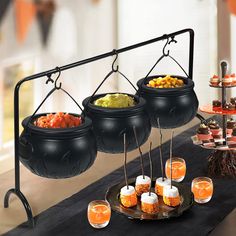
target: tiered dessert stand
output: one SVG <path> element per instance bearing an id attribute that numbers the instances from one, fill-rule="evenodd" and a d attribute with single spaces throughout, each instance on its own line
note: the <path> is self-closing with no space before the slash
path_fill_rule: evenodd
<path id="1" fill-rule="evenodd" d="M 236 110 L 231 111 L 223 109 L 227 101 L 227 90 L 233 87 L 236 87 L 235 85 L 229 86 L 224 86 L 222 84 L 215 86 L 210 84 L 210 87 L 214 88 L 221 89 L 222 101 L 222 109 L 213 110 L 213 105 L 205 105 L 200 107 L 199 110 L 202 112 L 215 115 L 220 115 L 222 118 L 222 139 L 214 139 L 206 142 L 198 141 L 195 135 L 192 137 L 193 143 L 201 146 L 201 147 L 214 150 L 213 151 L 208 158 L 208 169 L 209 175 L 214 176 L 227 176 L 236 177 L 236 142 L 232 142 L 227 134 L 227 117 L 232 115 L 236 115 Z M 227 64 L 224 60 L 222 63 L 221 61 L 222 78 L 224 78 L 226 74 L 227 70 Z M 202 120 L 203 124 L 206 121 Z"/>

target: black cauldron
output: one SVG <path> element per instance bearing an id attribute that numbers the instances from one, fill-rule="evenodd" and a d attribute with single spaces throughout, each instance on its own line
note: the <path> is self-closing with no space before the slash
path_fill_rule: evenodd
<path id="1" fill-rule="evenodd" d="M 196 115 L 198 108 L 199 103 L 196 95 L 193 89 L 194 87 L 194 82 L 190 79 L 185 77 L 172 75 L 174 77 L 183 80 L 185 85 L 183 87 L 173 88 L 155 88 L 147 87 L 146 84 L 151 80 L 155 78 L 161 77 L 165 77 L 165 75 L 157 75 L 148 77 L 144 80 L 144 79 L 139 80 L 137 83 L 139 89 L 138 92 L 139 95 L 146 100 L 146 107 L 153 127 L 158 127 L 157 122 L 157 118 L 161 119 L 160 120 L 160 124 L 161 128 L 175 128 L 184 125 L 192 120 Z"/>
<path id="2" fill-rule="evenodd" d="M 39 117 L 47 114 L 38 114 L 33 117 L 32 122 L 30 122 L 31 116 L 24 119 L 22 123 L 24 129 L 20 137 L 19 148 L 19 152 L 20 160 L 23 164 L 26 167 L 35 174 L 43 177 L 52 178 L 66 178 L 78 175 L 88 169 L 93 163 L 96 157 L 97 151 L 96 142 L 92 127 L 92 121 L 87 117 L 82 119 L 83 121 L 80 126 L 71 128 L 60 128 L 54 129 L 37 127 L 33 123 L 34 120 Z"/>
<path id="3" fill-rule="evenodd" d="M 82 103 L 85 109 L 86 115 L 91 119 L 93 123 L 94 131 L 96 137 L 98 150 L 102 152 L 113 153 L 122 153 L 124 150 L 123 138 L 123 134 L 126 133 L 127 147 L 127 152 L 136 149 L 137 147 L 134 134 L 133 127 L 135 127 L 139 144 L 142 145 L 148 138 L 150 134 L 151 128 L 150 120 L 146 111 L 145 110 L 145 100 L 135 95 L 127 94 L 135 99 L 136 105 L 131 107 L 125 108 L 106 108 L 93 105 L 93 101 L 97 99 L 106 95 L 107 94 L 99 94 L 92 97 L 87 97 Z"/>

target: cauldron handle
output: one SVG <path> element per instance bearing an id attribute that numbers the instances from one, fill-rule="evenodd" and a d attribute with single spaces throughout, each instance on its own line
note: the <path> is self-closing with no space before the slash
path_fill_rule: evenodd
<path id="1" fill-rule="evenodd" d="M 198 113 L 197 112 L 196 116 L 201 122 L 202 123 L 206 124 L 207 122 L 205 118 L 201 115 Z"/>
<path id="2" fill-rule="evenodd" d="M 169 42 L 169 37 L 167 37 L 167 40 L 164 46 L 162 51 L 163 53 L 162 55 L 156 62 L 152 67 L 144 78 L 141 84 L 141 88 L 142 87 L 144 83 L 145 84 L 148 77 L 153 70 L 156 66 L 164 57 L 168 57 L 172 59 L 179 67 L 184 73 L 187 77 L 188 78 L 192 79 L 192 77 L 190 77 L 184 69 L 176 59 L 169 55 L 169 49 L 166 53 L 165 50 L 166 46 L 172 42 L 178 43 L 177 42 L 174 38 L 174 35 Z M 192 40 L 193 42 L 193 37 L 194 36 L 190 35 L 190 41 Z M 191 41 L 190 44 L 190 55 L 193 48 L 191 48 Z M 191 58 L 190 59 L 191 61 Z"/>
<path id="3" fill-rule="evenodd" d="M 115 69 L 114 66 L 114 65 L 118 57 L 118 54 L 115 49 L 113 50 L 116 55 L 115 59 L 112 64 L 112 69 L 105 77 L 95 90 L 88 100 L 87 104 L 83 107 L 87 107 L 87 106 L 91 101 L 97 92 L 104 83 L 112 74 L 117 72 L 118 73 L 127 80 L 129 84 L 133 87 L 137 94 L 138 92 L 138 91 L 134 84 L 121 72 L 119 70 L 119 66 L 117 65 Z"/>
<path id="4" fill-rule="evenodd" d="M 26 126 L 27 128 L 29 124 L 32 120 L 35 115 L 44 103 L 56 90 L 60 90 L 67 94 L 74 102 L 79 108 L 81 111 L 82 113 L 81 114 L 83 117 L 85 113 L 84 111 L 81 107 L 76 101 L 67 91 L 60 87 L 56 87 L 56 86 L 50 91 L 49 92 L 40 104 L 36 109 L 32 115 L 31 114 L 30 118 L 26 124 Z"/>

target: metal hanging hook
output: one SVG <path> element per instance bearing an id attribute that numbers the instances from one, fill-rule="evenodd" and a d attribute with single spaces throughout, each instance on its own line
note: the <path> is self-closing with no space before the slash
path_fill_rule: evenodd
<path id="1" fill-rule="evenodd" d="M 119 70 L 119 66 L 117 64 L 116 68 L 114 68 L 115 62 L 116 62 L 118 58 L 118 54 L 115 48 L 113 51 L 116 56 L 112 64 L 112 70 L 113 72 L 117 72 Z"/>
<path id="2" fill-rule="evenodd" d="M 163 48 L 163 55 L 165 56 L 169 56 L 169 49 L 166 54 L 165 50 L 168 43 L 169 45 L 169 37 L 168 37 L 166 42 Z"/>
<path id="3" fill-rule="evenodd" d="M 58 87 L 57 82 L 61 74 L 61 71 L 59 67 L 56 67 L 57 72 L 58 70 L 58 75 L 54 83 L 55 88 L 59 90 L 60 88 L 61 90 L 62 83 L 60 82 Z"/>
<path id="4" fill-rule="evenodd" d="M 163 55 L 165 56 L 169 56 L 169 51 L 170 53 L 169 49 L 166 53 L 165 51 L 167 44 L 171 44 L 172 42 L 177 43 L 177 42 L 174 37 L 173 35 L 171 38 L 171 41 L 169 37 L 167 37 L 167 41 L 164 46 L 163 49 Z"/>

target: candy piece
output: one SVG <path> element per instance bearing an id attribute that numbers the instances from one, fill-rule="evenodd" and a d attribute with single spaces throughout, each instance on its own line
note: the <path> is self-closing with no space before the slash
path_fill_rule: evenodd
<path id="1" fill-rule="evenodd" d="M 137 205 L 137 198 L 136 193 L 134 187 L 129 185 L 127 189 L 127 186 L 122 187 L 120 191 L 120 200 L 122 205 L 126 207 L 132 207 Z"/>
<path id="2" fill-rule="evenodd" d="M 48 114 L 45 116 L 41 116 L 34 121 L 34 125 L 43 128 L 70 128 L 79 126 L 82 122 L 82 121 L 81 117 L 78 117 L 67 113 L 59 112 L 55 114 Z"/>
<path id="3" fill-rule="evenodd" d="M 163 190 L 164 186 L 169 185 L 170 185 L 170 179 L 164 178 L 164 180 L 163 182 L 162 177 L 161 177 L 157 179 L 156 178 L 155 189 L 155 193 L 159 195 L 159 196 L 163 196 Z"/>
<path id="4" fill-rule="evenodd" d="M 154 214 L 158 212 L 158 199 L 156 194 L 155 193 L 151 193 L 149 196 L 149 192 L 148 192 L 141 194 L 141 209 L 142 211 L 150 214 Z"/>
<path id="5" fill-rule="evenodd" d="M 184 86 L 184 84 L 183 80 L 176 78 L 171 77 L 170 75 L 166 75 L 165 77 L 161 77 L 155 78 L 149 81 L 150 82 L 146 85 L 149 87 L 156 88 L 175 88 Z"/>
<path id="6" fill-rule="evenodd" d="M 141 194 L 147 192 L 148 192 L 150 188 L 151 181 L 150 177 L 146 176 L 144 176 L 144 179 L 142 175 L 141 175 L 137 177 L 136 180 L 135 186 L 136 194 L 139 196 L 143 195 Z"/>

